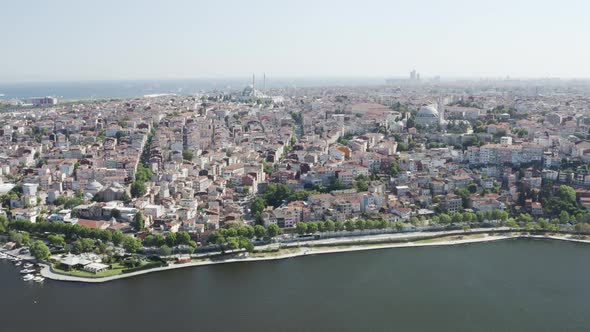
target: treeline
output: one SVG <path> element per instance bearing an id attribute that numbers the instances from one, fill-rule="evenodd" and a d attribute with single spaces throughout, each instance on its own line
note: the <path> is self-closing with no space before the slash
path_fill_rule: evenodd
<path id="1" fill-rule="evenodd" d="M 194 248 L 198 245 L 195 241 L 191 240 L 190 234 L 186 232 L 182 232 L 172 233 L 172 232 L 165 235 L 159 234 L 151 234 L 145 237 L 143 241 L 144 246 L 149 247 L 160 247 L 164 246 L 173 247 L 182 245 L 186 245 Z"/>
<path id="2" fill-rule="evenodd" d="M 209 237 L 208 243 L 217 245 L 223 251 L 228 250 L 233 250 L 241 248 L 251 251 L 255 248 L 251 241 L 253 238 L 268 240 L 276 236 L 280 233 L 280 228 L 276 225 L 272 224 L 267 228 L 261 225 L 251 226 L 239 226 L 235 224 L 226 224 L 224 227 L 212 233 Z"/>
<path id="3" fill-rule="evenodd" d="M 313 222 L 298 222 L 296 225 L 296 230 L 299 235 L 309 234 L 313 234 L 317 232 L 333 232 L 361 230 L 378 229 L 394 228 L 399 231 L 403 230 L 403 222 L 393 222 L 383 219 L 375 219 L 377 220 L 369 219 L 358 219 L 356 220 L 348 220 L 344 222 L 335 222 L 330 220 Z"/>

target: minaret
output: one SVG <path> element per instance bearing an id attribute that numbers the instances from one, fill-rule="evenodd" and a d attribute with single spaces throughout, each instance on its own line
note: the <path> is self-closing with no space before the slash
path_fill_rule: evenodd
<path id="1" fill-rule="evenodd" d="M 438 106 L 439 120 L 439 124 L 442 125 L 444 124 L 444 105 L 442 96 L 439 96 L 438 101 Z"/>
<path id="2" fill-rule="evenodd" d="M 252 87 L 254 91 L 255 88 L 255 75 L 253 72 L 252 79 Z"/>
<path id="3" fill-rule="evenodd" d="M 266 77 L 264 72 L 263 74 L 263 92 L 267 91 L 266 90 Z"/>

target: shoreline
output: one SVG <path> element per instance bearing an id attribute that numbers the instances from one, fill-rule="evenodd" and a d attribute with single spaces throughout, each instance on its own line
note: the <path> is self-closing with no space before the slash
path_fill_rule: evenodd
<path id="1" fill-rule="evenodd" d="M 416 243 L 412 242 L 365 244 L 344 244 L 340 245 L 316 247 L 310 246 L 302 246 L 296 247 L 296 252 L 281 254 L 274 256 L 235 258 L 222 259 L 218 261 L 214 260 L 209 260 L 172 265 L 106 277 L 91 278 L 66 275 L 53 272 L 50 265 L 45 263 L 38 263 L 41 267 L 41 275 L 48 279 L 59 281 L 91 283 L 102 283 L 136 276 L 151 273 L 185 268 L 221 264 L 245 262 L 272 261 L 297 257 L 372 250 L 402 248 L 447 246 L 476 243 L 491 242 L 513 239 L 536 239 L 555 240 L 590 244 L 590 240 L 585 240 L 575 239 L 559 236 L 541 235 L 519 234 L 491 235 L 485 234 L 480 238 L 448 240 L 437 242 L 421 242 Z M 441 237 L 452 236 L 459 236 L 464 235 L 461 233 L 449 233 L 440 235 Z"/>

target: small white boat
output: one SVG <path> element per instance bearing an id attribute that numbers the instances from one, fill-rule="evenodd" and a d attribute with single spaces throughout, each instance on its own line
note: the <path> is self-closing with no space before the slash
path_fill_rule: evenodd
<path id="1" fill-rule="evenodd" d="M 15 264 L 15 266 L 19 266 L 23 263 L 20 261 L 16 261 Z"/>
<path id="2" fill-rule="evenodd" d="M 22 274 L 26 274 L 33 273 L 36 271 L 33 269 L 24 269 L 19 272 Z"/>
<path id="3" fill-rule="evenodd" d="M 45 279 L 45 278 L 41 276 L 38 276 L 34 277 L 33 281 L 34 279 L 34 281 L 39 283 L 44 281 Z"/>
<path id="4" fill-rule="evenodd" d="M 30 281 L 34 279 L 34 276 L 32 274 L 28 274 L 23 277 L 23 281 Z"/>
<path id="5" fill-rule="evenodd" d="M 30 263 L 26 263 L 23 267 L 27 269 L 31 268 L 35 265 L 31 263 Z"/>

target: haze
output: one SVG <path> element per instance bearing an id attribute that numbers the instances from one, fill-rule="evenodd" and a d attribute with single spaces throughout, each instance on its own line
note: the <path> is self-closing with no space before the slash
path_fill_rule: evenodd
<path id="1" fill-rule="evenodd" d="M 588 1 L 425 1 L 334 1 L 101 1 L 5 1 L 2 6 L 2 59 L 0 63 L 0 82 L 33 81 L 143 79 L 173 79 L 247 77 L 253 72 L 264 72 L 275 77 L 405 77 L 414 67 L 425 77 L 439 75 L 443 77 L 550 77 L 577 78 L 590 77 L 590 67 L 586 63 L 590 55 L 590 46 L 586 40 L 590 25 L 587 18 L 590 8 Z"/>

